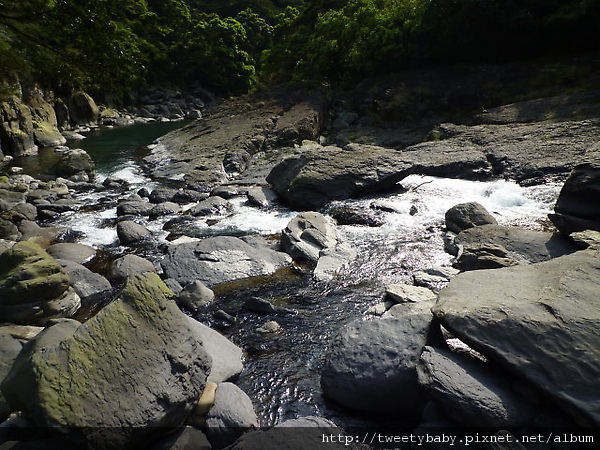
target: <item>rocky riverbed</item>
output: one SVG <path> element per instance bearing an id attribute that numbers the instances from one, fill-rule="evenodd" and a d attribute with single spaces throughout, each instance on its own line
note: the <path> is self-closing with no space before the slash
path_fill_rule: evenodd
<path id="1" fill-rule="evenodd" d="M 0 181 L 0 320 L 1 436 L 10 448 L 32 445 L 67 448 L 293 448 L 330 447 L 357 440 L 348 426 L 359 424 L 402 433 L 439 428 L 465 431 L 484 426 L 487 435 L 568 429 L 583 434 L 600 423 L 600 400 L 596 386 L 600 371 L 598 327 L 600 216 L 598 196 L 600 173 L 600 121 L 597 92 L 502 106 L 473 116 L 470 123 L 438 122 L 419 138 L 398 129 L 397 145 L 389 146 L 389 123 L 377 134 L 371 118 L 343 107 L 321 92 L 276 92 L 229 102 L 151 144 L 144 165 L 156 184 L 132 192 L 126 180 L 112 176 L 95 183 L 95 164 L 85 152 L 60 146 L 54 179 L 39 180 L 8 165 Z M 256 288 L 283 284 L 295 289 L 294 279 L 334 280 L 361 256 L 341 231 L 343 225 L 374 228 L 383 226 L 390 204 L 375 198 L 365 207 L 343 202 L 348 199 L 401 189 L 401 181 L 416 174 L 474 180 L 514 179 L 524 184 L 545 183 L 551 177 L 565 183 L 549 220 L 534 230 L 498 224 L 494 213 L 471 201 L 448 209 L 444 222 L 430 231 L 441 251 L 444 244 L 452 264 L 411 272 L 405 282 L 388 285 L 379 303 L 353 320 L 340 320 L 337 332 L 328 336 L 319 366 L 320 390 L 339 415 L 297 414 L 296 418 L 264 423 L 244 387 L 247 355 L 262 338 L 246 343 L 219 333 L 237 320 L 232 312 L 210 306 L 234 292 L 244 310 L 264 319 L 253 333 L 276 343 L 282 325 L 304 319 L 295 305 L 254 295 Z M 210 233 L 211 226 L 231 213 L 239 199 L 256 211 L 270 211 L 282 203 L 292 208 L 279 230 L 269 234 Z M 114 210 L 106 225 L 117 236 L 109 246 L 83 244 L 80 231 L 60 224 L 65 217 Z M 406 215 L 420 214 L 417 203 Z M 347 438 L 324 441 L 322 435 Z"/>

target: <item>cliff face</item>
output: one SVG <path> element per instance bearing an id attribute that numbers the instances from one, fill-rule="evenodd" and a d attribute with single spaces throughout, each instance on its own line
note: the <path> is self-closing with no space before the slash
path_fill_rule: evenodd
<path id="1" fill-rule="evenodd" d="M 37 154 L 39 148 L 64 145 L 67 141 L 60 131 L 69 130 L 72 126 L 84 124 L 89 127 L 98 124 L 99 110 L 93 99 L 85 93 L 77 93 L 65 101 L 56 97 L 51 93 L 35 89 L 21 97 L 13 96 L 0 103 L 0 150 L 2 154 L 15 157 L 33 155 Z"/>

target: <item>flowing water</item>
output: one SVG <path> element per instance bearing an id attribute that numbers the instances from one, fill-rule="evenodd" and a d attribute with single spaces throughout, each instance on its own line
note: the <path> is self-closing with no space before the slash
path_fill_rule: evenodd
<path id="1" fill-rule="evenodd" d="M 338 409 L 323 398 L 319 384 L 320 367 L 328 341 L 344 324 L 364 317 L 367 310 L 381 301 L 385 286 L 392 283 L 409 282 L 414 271 L 435 266 L 450 266 L 452 257 L 443 251 L 443 223 L 445 210 L 458 203 L 476 200 L 495 216 L 500 224 L 542 229 L 561 187 L 555 184 L 524 188 L 507 181 L 477 182 L 426 177 L 412 175 L 401 182 L 402 188 L 394 192 L 340 203 L 368 209 L 374 201 L 385 206 L 384 223 L 382 227 L 338 226 L 339 231 L 357 252 L 357 257 L 351 261 L 331 280 L 318 283 L 305 274 L 288 274 L 277 281 L 222 293 L 212 308 L 224 310 L 237 318 L 233 325 L 217 323 L 208 312 L 197 317 L 206 320 L 247 351 L 245 369 L 237 383 L 252 399 L 263 426 L 269 426 L 286 419 L 312 414 L 327 417 L 341 424 L 349 424 L 358 420 Z M 113 175 L 131 182 L 130 188 L 118 195 L 125 196 L 143 187 L 152 188 L 159 185 L 145 176 L 139 165 L 139 145 L 148 144 L 154 136 L 135 141 L 129 132 L 138 133 L 138 128 L 97 132 L 79 145 L 88 150 L 97 162 L 98 179 Z M 216 223 L 199 218 L 195 221 L 198 235 L 258 234 L 269 236 L 280 232 L 295 214 L 281 205 L 267 212 L 251 207 L 241 197 L 233 200 L 235 211 L 227 217 L 216 218 Z M 98 206 L 63 217 L 61 223 L 84 233 L 83 243 L 120 251 L 114 226 L 116 211 L 114 205 L 107 209 Z M 299 313 L 289 316 L 266 317 L 244 311 L 241 306 L 249 296 L 260 296 L 277 305 L 296 309 Z M 269 320 L 275 320 L 282 326 L 278 333 L 261 334 L 255 330 Z M 152 230 L 158 239 L 164 242 L 168 234 L 162 230 L 163 221 L 146 222 L 142 223 Z M 81 194 L 87 204 L 101 205 L 104 192 Z M 150 256 L 159 260 L 159 253 Z M 158 128 L 160 135 L 166 131 Z"/>

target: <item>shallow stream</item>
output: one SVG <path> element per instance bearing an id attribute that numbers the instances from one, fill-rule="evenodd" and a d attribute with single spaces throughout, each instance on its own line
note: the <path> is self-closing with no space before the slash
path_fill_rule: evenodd
<path id="1" fill-rule="evenodd" d="M 209 313 L 197 317 L 208 321 L 249 353 L 238 384 L 252 399 L 263 426 L 269 426 L 286 419 L 313 414 L 327 417 L 343 425 L 365 423 L 337 408 L 323 398 L 319 384 L 320 369 L 324 352 L 331 337 L 344 323 L 369 316 L 364 313 L 382 300 L 385 285 L 411 281 L 413 271 L 441 265 L 451 265 L 452 257 L 444 252 L 442 236 L 445 211 L 456 203 L 478 201 L 495 216 L 500 224 L 542 229 L 559 192 L 560 185 L 554 184 L 524 188 L 508 181 L 476 182 L 415 176 L 408 176 L 395 192 L 343 202 L 368 209 L 373 202 L 385 205 L 384 222 L 382 227 L 338 226 L 339 230 L 359 255 L 328 282 L 317 282 L 302 274 L 285 277 L 279 281 L 222 294 L 212 309 L 222 309 L 238 318 L 232 326 L 214 322 Z M 145 125 L 148 137 L 133 139 L 130 133 L 140 133 L 138 128 L 111 129 L 95 132 L 77 146 L 87 149 L 96 161 L 99 181 L 108 176 L 115 176 L 131 182 L 130 188 L 118 195 L 124 197 L 144 187 L 151 189 L 160 185 L 145 176 L 141 168 L 139 147 L 166 131 L 157 125 Z M 282 206 L 264 211 L 249 206 L 243 197 L 232 199 L 236 209 L 229 216 L 213 218 L 216 223 L 198 217 L 196 227 L 199 235 L 258 234 L 270 236 L 280 232 L 296 213 Z M 81 242 L 115 252 L 125 251 L 118 244 L 115 228 L 116 209 L 97 207 L 63 216 L 60 223 L 85 234 Z M 260 296 L 278 305 L 296 309 L 297 315 L 269 317 L 243 311 L 240 306 L 250 296 Z M 155 233 L 155 238 L 164 243 L 168 233 L 161 229 L 166 219 L 150 222 L 143 218 L 141 222 Z M 261 334 L 255 330 L 269 320 L 275 320 L 283 327 L 275 334 Z M 86 204 L 102 205 L 103 191 L 81 194 Z M 158 253 L 150 256 L 156 260 L 161 257 Z"/>

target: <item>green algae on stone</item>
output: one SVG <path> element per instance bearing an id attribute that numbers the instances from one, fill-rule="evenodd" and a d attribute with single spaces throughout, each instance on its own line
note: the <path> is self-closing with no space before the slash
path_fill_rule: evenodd
<path id="1" fill-rule="evenodd" d="M 60 303 L 70 286 L 70 277 L 57 261 L 47 253 L 37 244 L 31 241 L 20 241 L 8 250 L 0 254 L 0 321 L 13 322 L 36 321 L 59 312 L 47 303 L 55 301 Z"/>
<path id="2" fill-rule="evenodd" d="M 100 444 L 114 448 L 125 448 L 141 434 L 146 435 L 156 432 L 156 427 L 173 427 L 181 425 L 186 419 L 203 390 L 210 369 L 211 361 L 202 344 L 190 329 L 189 320 L 178 308 L 172 297 L 172 293 L 155 273 L 146 273 L 129 278 L 119 297 L 63 340 L 54 339 L 53 345 L 35 346 L 22 356 L 2 385 L 2 391 L 10 393 L 7 398 L 38 426 L 56 426 L 67 429 L 77 428 L 88 441 L 101 440 Z M 109 435 L 98 434 L 91 428 L 115 430 Z M 37 340 L 43 343 L 45 336 L 59 324 L 42 333 Z"/>

